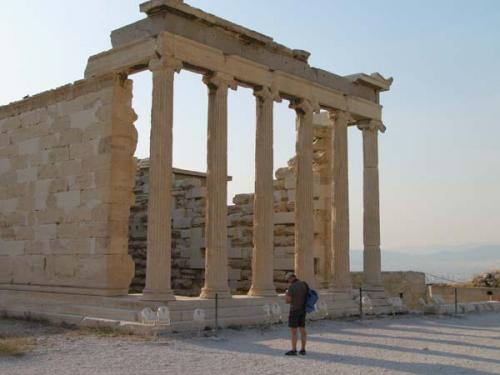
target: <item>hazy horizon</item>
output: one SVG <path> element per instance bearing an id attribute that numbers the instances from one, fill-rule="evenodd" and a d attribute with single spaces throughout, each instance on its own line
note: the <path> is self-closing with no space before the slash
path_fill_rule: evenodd
<path id="1" fill-rule="evenodd" d="M 391 91 L 381 95 L 386 133 L 380 136 L 380 180 L 382 249 L 424 253 L 441 248 L 457 252 L 461 248 L 500 243 L 500 125 L 500 2 L 485 0 L 475 2 L 443 0 L 437 3 L 428 0 L 416 3 L 385 0 L 379 2 L 320 0 L 308 3 L 297 0 L 254 1 L 232 0 L 185 0 L 189 4 L 272 37 L 279 43 L 311 52 L 310 65 L 342 75 L 377 72 L 395 79 Z M 111 48 L 109 35 L 112 30 L 145 17 L 139 11 L 139 1 L 109 0 L 90 0 L 83 3 L 58 0 L 19 0 L 0 3 L 0 29 L 3 45 L 0 67 L 0 105 L 81 79 L 89 56 Z M 182 71 L 176 78 L 174 126 L 174 165 L 179 168 L 205 170 L 207 92 L 199 76 Z M 241 88 L 229 95 L 229 174 L 233 176 L 228 195 L 253 191 L 255 126 L 255 102 L 250 90 Z M 351 249 L 362 249 L 362 160 L 361 133 L 355 128 L 349 128 L 349 156 Z M 284 101 L 275 108 L 275 168 L 284 166 L 295 150 L 294 114 Z M 134 107 L 139 117 L 136 126 L 139 132 L 138 158 L 149 154 L 150 73 L 130 76 L 134 81 Z"/>

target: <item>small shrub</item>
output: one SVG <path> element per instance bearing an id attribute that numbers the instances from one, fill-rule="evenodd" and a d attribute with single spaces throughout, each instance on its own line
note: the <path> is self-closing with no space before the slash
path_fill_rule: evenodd
<path id="1" fill-rule="evenodd" d="M 101 326 L 103 327 L 89 327 L 84 329 L 84 332 L 86 332 L 94 335 L 100 337 L 111 337 L 128 336 L 133 334 L 116 328 L 105 326 Z"/>
<path id="2" fill-rule="evenodd" d="M 500 287 L 500 270 L 493 270 L 488 272 L 487 272 L 474 276 L 470 283 L 473 287 L 487 287 L 496 288 Z"/>
<path id="3" fill-rule="evenodd" d="M 19 357 L 23 356 L 30 351 L 31 351 L 35 344 L 34 340 L 32 338 L 16 337 L 0 337 L 0 357 L 5 356 L 10 356 Z"/>

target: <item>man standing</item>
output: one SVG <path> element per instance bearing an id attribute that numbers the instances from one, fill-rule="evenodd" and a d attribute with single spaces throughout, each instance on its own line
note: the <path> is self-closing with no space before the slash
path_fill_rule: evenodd
<path id="1" fill-rule="evenodd" d="M 288 273 L 286 277 L 289 287 L 286 292 L 286 303 L 290 304 L 290 310 L 288 324 L 291 330 L 291 336 L 292 350 L 285 353 L 285 355 L 296 356 L 297 354 L 297 343 L 298 339 L 297 330 L 300 329 L 301 341 L 301 349 L 299 354 L 304 355 L 306 354 L 306 346 L 307 334 L 305 328 L 305 323 L 306 313 L 305 308 L 309 286 L 303 281 L 297 279 L 296 275 L 292 273 Z"/>

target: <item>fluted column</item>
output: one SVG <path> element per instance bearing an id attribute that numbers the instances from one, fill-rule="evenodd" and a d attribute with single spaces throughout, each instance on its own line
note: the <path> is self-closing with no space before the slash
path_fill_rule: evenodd
<path id="1" fill-rule="evenodd" d="M 333 275 L 331 288 L 335 290 L 347 290 L 351 289 L 349 235 L 349 208 L 348 185 L 348 128 L 349 114 L 343 111 L 330 112 L 330 116 L 333 121 L 332 134 L 332 186 L 331 217 L 332 271 Z"/>
<path id="2" fill-rule="evenodd" d="M 332 127 L 321 127 L 321 131 L 314 123 L 315 138 L 317 130 L 321 138 L 319 150 L 325 153 L 317 160 L 321 164 L 319 169 L 320 185 L 320 194 L 319 198 L 323 203 L 322 208 L 319 213 L 319 218 L 321 221 L 322 233 L 320 265 L 320 276 L 321 283 L 319 287 L 322 289 L 328 289 L 332 282 L 332 256 L 333 252 L 332 247 L 331 213 L 332 197 L 333 197 L 331 188 L 333 168 L 332 166 L 333 160 L 333 155 L 332 151 L 333 145 L 332 138 Z M 314 152 L 317 153 L 317 148 L 313 147 Z M 312 142 L 316 143 L 316 139 Z"/>
<path id="3" fill-rule="evenodd" d="M 379 130 L 384 131 L 385 128 L 380 121 L 373 120 L 368 122 L 359 124 L 358 127 L 362 130 L 363 140 L 364 182 L 363 190 L 364 218 L 363 232 L 364 236 L 364 251 L 363 255 L 364 269 L 364 284 L 369 287 L 382 287 L 381 264 L 380 239 L 379 187 L 378 156 L 378 134 Z"/>
<path id="4" fill-rule="evenodd" d="M 267 88 L 263 88 L 254 92 L 256 99 L 256 138 L 255 161 L 255 184 L 254 207 L 253 238 L 254 243 L 252 261 L 252 284 L 248 294 L 254 296 L 272 296 L 276 295 L 274 283 L 274 268 L 273 264 L 274 254 L 274 211 L 273 188 L 273 103 L 275 95 Z"/>
<path id="5" fill-rule="evenodd" d="M 153 78 L 152 108 L 151 117 L 149 181 L 150 187 L 148 206 L 147 251 L 146 283 L 142 299 L 160 301 L 171 300 L 175 299 L 171 287 L 171 204 L 172 148 L 173 108 L 173 92 L 174 72 L 180 70 L 182 64 L 176 60 L 163 58 L 152 60 L 149 65 Z"/>
<path id="6" fill-rule="evenodd" d="M 205 222 L 205 239 L 206 243 L 205 260 L 205 284 L 201 291 L 201 298 L 214 298 L 216 293 L 221 298 L 230 298 L 231 296 L 228 280 L 227 218 L 227 103 L 228 87 L 237 88 L 231 77 L 217 73 L 204 77 L 204 82 L 208 87 L 209 100 L 208 105 L 207 162 L 207 175 L 206 180 L 207 188 Z"/>
<path id="7" fill-rule="evenodd" d="M 315 285 L 313 242 L 314 238 L 313 195 L 313 106 L 307 99 L 291 103 L 291 107 L 296 110 L 297 115 L 296 134 L 296 190 L 295 213 L 295 272 L 299 279 L 306 281 L 311 287 Z"/>

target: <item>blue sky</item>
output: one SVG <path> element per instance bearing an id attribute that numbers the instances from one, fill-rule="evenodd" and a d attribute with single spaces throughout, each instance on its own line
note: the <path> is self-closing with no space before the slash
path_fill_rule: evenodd
<path id="1" fill-rule="evenodd" d="M 391 92 L 383 94 L 384 120 L 388 130 L 380 139 L 380 161 L 382 248 L 417 252 L 430 248 L 444 249 L 471 244 L 500 244 L 500 2 L 492 0 L 464 1 L 410 1 L 262 0 L 190 0 L 190 4 L 273 37 L 278 43 L 312 52 L 310 64 L 343 75 L 361 72 L 379 72 L 395 79 Z M 110 48 L 109 34 L 112 30 L 142 18 L 137 1 L 109 0 L 64 1 L 60 0 L 1 0 L 0 5 L 0 34 L 3 38 L 0 62 L 0 105 L 82 78 L 88 56 Z M 179 167 L 203 170 L 205 166 L 206 118 L 206 90 L 198 76 L 183 72 L 176 78 L 174 164 Z M 229 103 L 229 172 L 234 179 L 230 186 L 230 194 L 253 191 L 254 113 L 254 100 L 249 90 L 241 89 L 230 94 Z M 353 128 L 349 131 L 351 223 L 351 248 L 362 248 L 362 153 L 360 132 Z M 294 151 L 294 113 L 283 103 L 275 107 L 275 166 L 283 166 Z M 138 156 L 147 156 L 148 150 L 150 97 L 150 75 L 144 73 L 131 77 L 135 84 L 134 106 L 139 116 L 137 123 L 139 134 Z"/>

